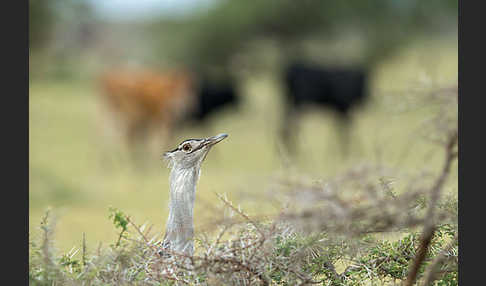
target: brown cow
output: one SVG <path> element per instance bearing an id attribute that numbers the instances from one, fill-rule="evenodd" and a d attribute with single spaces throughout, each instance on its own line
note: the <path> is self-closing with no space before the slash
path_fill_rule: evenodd
<path id="1" fill-rule="evenodd" d="M 191 74 L 181 71 L 160 72 L 147 70 L 122 70 L 107 72 L 101 77 L 102 95 L 110 108 L 116 115 L 123 127 L 132 152 L 138 143 L 145 143 L 154 134 L 166 144 L 172 133 L 174 124 L 191 109 L 194 103 L 193 80 Z"/>

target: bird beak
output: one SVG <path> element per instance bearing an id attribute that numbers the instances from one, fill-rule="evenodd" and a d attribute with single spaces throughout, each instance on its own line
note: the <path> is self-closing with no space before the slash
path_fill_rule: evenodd
<path id="1" fill-rule="evenodd" d="M 211 146 L 216 144 L 217 143 L 218 143 L 227 137 L 228 137 L 228 134 L 224 133 L 223 133 L 207 138 L 204 144 L 206 146 Z"/>

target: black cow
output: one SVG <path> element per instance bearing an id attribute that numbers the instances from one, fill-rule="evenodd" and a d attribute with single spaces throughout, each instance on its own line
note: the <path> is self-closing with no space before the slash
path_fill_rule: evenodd
<path id="1" fill-rule="evenodd" d="M 294 133 L 298 128 L 297 123 L 298 117 L 305 106 L 310 105 L 322 107 L 326 107 L 337 112 L 339 118 L 340 126 L 339 131 L 344 154 L 347 155 L 349 138 L 349 129 L 351 122 L 351 111 L 353 107 L 364 101 L 367 96 L 367 70 L 360 68 L 340 68 L 319 66 L 311 64 L 297 63 L 292 63 L 285 71 L 285 81 L 286 89 L 284 118 L 281 133 L 284 145 L 290 153 L 295 152 Z"/>
<path id="2" fill-rule="evenodd" d="M 190 120 L 204 125 L 210 117 L 210 115 L 216 113 L 216 112 L 229 107 L 235 107 L 239 106 L 240 101 L 237 93 L 236 86 L 233 80 L 228 79 L 220 80 L 216 80 L 205 77 L 200 80 L 195 94 L 196 98 L 195 106 L 189 117 Z"/>

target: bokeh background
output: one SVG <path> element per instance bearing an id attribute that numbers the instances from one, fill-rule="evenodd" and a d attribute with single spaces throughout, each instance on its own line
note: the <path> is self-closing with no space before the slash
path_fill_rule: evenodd
<path id="1" fill-rule="evenodd" d="M 314 180 L 326 180 L 348 167 L 360 164 L 382 162 L 406 171 L 424 167 L 433 170 L 442 162 L 437 146 L 420 137 L 422 124 L 432 117 L 437 107 L 423 96 L 427 91 L 457 86 L 458 67 L 457 32 L 457 0 L 304 1 L 286 0 L 247 1 L 227 0 L 139 0 L 29 0 L 29 149 L 29 234 L 35 236 L 43 213 L 50 207 L 57 218 L 56 234 L 57 247 L 64 251 L 81 244 L 82 234 L 86 233 L 88 247 L 112 243 L 117 233 L 108 217 L 109 206 L 121 209 L 139 222 L 152 222 L 156 230 L 163 231 L 168 213 L 168 168 L 159 156 L 186 138 L 204 137 L 225 131 L 230 137 L 214 148 L 204 164 L 198 188 L 195 215 L 196 231 L 211 223 L 217 193 L 224 193 L 251 214 L 271 214 L 279 211 L 278 192 L 273 203 L 260 196 L 272 191 L 273 179 L 293 173 Z M 241 103 L 238 109 L 222 109 L 214 113 L 204 125 L 194 121 L 189 124 L 177 124 L 171 137 L 154 152 L 147 150 L 142 165 L 134 164 L 128 147 L 119 129 L 119 118 L 112 115 L 101 97 L 100 77 L 104 72 L 122 69 L 179 70 L 195 72 L 216 71 L 234 78 Z M 355 116 L 348 157 L 340 153 L 339 129 L 332 110 L 311 109 L 302 117 L 297 139 L 299 151 L 292 159 L 282 154 L 278 130 L 282 123 L 284 86 L 282 75 L 285 64 L 297 59 L 325 66 L 366 66 L 369 71 L 369 98 L 366 105 L 353 111 Z M 447 188 L 450 194 L 457 194 L 457 165 Z"/>

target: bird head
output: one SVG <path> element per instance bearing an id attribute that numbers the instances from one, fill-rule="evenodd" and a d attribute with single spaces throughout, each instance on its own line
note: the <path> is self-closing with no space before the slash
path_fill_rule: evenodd
<path id="1" fill-rule="evenodd" d="M 201 164 L 204 160 L 210 149 L 216 144 L 220 142 L 229 135 L 225 133 L 222 133 L 215 136 L 210 137 L 201 139 L 188 139 L 179 144 L 178 147 L 171 151 L 165 152 L 163 156 L 169 163 L 169 167 L 185 168 L 189 168 L 197 166 Z"/>

